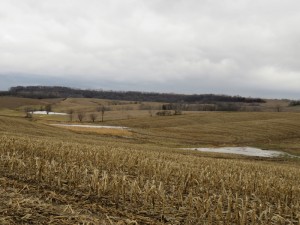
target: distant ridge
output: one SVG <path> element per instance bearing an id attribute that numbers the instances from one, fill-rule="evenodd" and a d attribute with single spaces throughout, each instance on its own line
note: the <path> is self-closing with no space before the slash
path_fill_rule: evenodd
<path id="1" fill-rule="evenodd" d="M 141 92 L 137 91 L 115 91 L 93 90 L 86 90 L 67 87 L 59 86 L 17 86 L 15 87 L 11 87 L 8 91 L 0 93 L 0 95 L 4 95 L 33 98 L 43 99 L 44 98 L 66 98 L 70 97 L 77 98 L 95 98 L 116 100 L 139 101 L 167 102 L 174 103 L 204 103 L 227 102 L 232 102 L 255 103 L 261 103 L 265 102 L 262 98 L 253 98 L 247 97 L 222 95 L 208 94 L 194 94 L 192 95 L 169 93 Z"/>

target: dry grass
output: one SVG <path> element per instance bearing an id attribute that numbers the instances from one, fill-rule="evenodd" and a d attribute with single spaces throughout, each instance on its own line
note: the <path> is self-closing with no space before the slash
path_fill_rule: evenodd
<path id="1" fill-rule="evenodd" d="M 106 132 L 121 132 L 125 130 L 100 129 L 71 127 L 72 130 L 43 124 L 51 117 L 35 118 L 31 120 L 4 116 L 0 116 L 0 224 L 150 224 L 242 224 L 300 224 L 300 161 L 282 158 L 276 159 L 266 159 L 185 151 L 173 148 L 196 146 L 242 145 L 273 147 L 300 154 L 299 113 L 193 113 L 180 116 L 162 117 L 138 116 L 128 119 L 117 119 L 123 112 L 119 111 L 107 125 L 115 125 L 132 127 L 130 138 L 122 138 L 120 134 Z"/>
<path id="2" fill-rule="evenodd" d="M 38 99 L 24 98 L 16 97 L 4 96 L 0 96 L 0 108 L 16 109 L 20 107 L 29 106 L 36 106 L 50 104 L 56 104 L 54 103 L 59 102 L 63 99 Z"/>
<path id="3" fill-rule="evenodd" d="M 102 128 L 96 128 L 78 127 L 69 127 L 65 126 L 67 127 L 61 127 L 65 129 L 66 129 L 79 133 L 97 134 L 102 135 L 120 136 L 124 136 L 128 137 L 133 135 L 132 134 L 129 130 L 124 129 L 120 129 Z"/>
<path id="4" fill-rule="evenodd" d="M 115 111 L 123 111 L 134 110 L 138 110 L 140 106 L 140 103 L 132 101 L 107 100 L 105 99 L 83 98 L 68 98 L 61 101 L 59 102 L 54 105 L 54 109 L 60 111 L 67 111 L 70 109 L 77 111 L 91 112 L 95 111 L 96 107 L 103 105 L 110 108 L 110 110 Z M 161 103 L 149 102 L 151 103 L 146 103 L 144 104 L 149 104 L 155 106 L 161 105 Z"/>
<path id="5" fill-rule="evenodd" d="M 63 202 L 66 211 L 60 210 L 61 204 L 57 205 L 56 212 L 58 217 L 64 218 L 68 215 L 76 215 L 76 222 L 92 221 L 96 219 L 101 220 L 103 215 L 99 215 L 98 209 L 104 209 L 111 212 L 116 210 L 110 218 L 113 224 L 122 221 L 126 224 L 126 220 L 135 221 L 140 224 L 273 224 L 295 224 L 299 223 L 300 201 L 300 176 L 298 164 L 279 164 L 275 162 L 263 162 L 195 157 L 193 154 L 184 155 L 164 149 L 141 148 L 123 145 L 95 145 L 63 142 L 47 138 L 19 138 L 2 136 L 0 142 L 0 174 L 19 183 L 23 181 L 25 190 L 27 185 L 40 190 L 43 186 L 53 194 L 44 196 L 33 195 L 31 199 L 36 207 L 26 205 L 29 201 L 20 196 L 19 203 L 12 201 L 12 207 L 21 208 L 15 211 L 9 210 L 10 215 L 5 214 L 6 218 L 17 224 L 21 217 L 29 223 L 37 222 L 41 214 L 47 214 L 47 210 L 52 211 L 51 206 L 44 205 L 44 198 L 49 202 Z M 23 205 L 28 208 L 28 212 L 22 210 Z M 81 210 L 74 206 L 79 202 Z M 7 190 L 9 183 L 2 186 Z M 41 211 L 31 211 L 38 207 Z M 67 225 L 74 222 L 66 221 Z M 3 207 L 8 207 L 6 202 Z"/>
<path id="6" fill-rule="evenodd" d="M 291 153 L 300 155 L 300 126 L 299 113 L 290 113 L 260 112 L 256 113 L 250 112 L 233 113 L 215 112 L 204 112 L 202 113 L 196 113 L 179 116 L 159 117 L 149 117 L 126 120 L 112 121 L 108 124 L 132 127 L 136 128 L 136 132 L 149 142 L 154 141 L 158 143 L 175 147 L 228 146 L 251 146 L 277 150 L 283 150 Z"/>

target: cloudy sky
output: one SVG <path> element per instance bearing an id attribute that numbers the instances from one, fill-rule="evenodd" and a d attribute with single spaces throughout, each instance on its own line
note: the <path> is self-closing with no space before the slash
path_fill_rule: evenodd
<path id="1" fill-rule="evenodd" d="M 0 89 L 4 90 L 14 85 L 62 85 L 81 88 L 170 92 L 187 93 L 217 93 L 235 95 L 300 99 L 300 0 L 147 0 L 0 0 Z"/>

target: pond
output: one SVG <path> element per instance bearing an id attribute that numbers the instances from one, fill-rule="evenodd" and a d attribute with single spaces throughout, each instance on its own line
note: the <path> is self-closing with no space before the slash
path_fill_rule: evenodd
<path id="1" fill-rule="evenodd" d="M 67 115 L 67 113 L 63 113 L 53 112 L 48 112 L 48 114 L 47 113 L 46 111 L 34 111 L 33 114 L 41 115 Z"/>
<path id="2" fill-rule="evenodd" d="M 248 147 L 222 147 L 218 148 L 185 148 L 183 149 L 190 150 L 195 150 L 203 152 L 225 153 L 233 154 L 237 154 L 249 156 L 268 157 L 290 156 L 293 157 L 293 156 L 286 153 L 280 151 L 270 150 L 263 150 L 258 148 Z"/>
<path id="3" fill-rule="evenodd" d="M 94 125 L 88 125 L 72 124 L 52 124 L 50 125 L 56 126 L 71 127 L 75 127 L 90 128 L 97 128 L 101 129 L 99 128 L 114 129 L 128 129 L 128 127 L 116 126 L 110 126 Z"/>

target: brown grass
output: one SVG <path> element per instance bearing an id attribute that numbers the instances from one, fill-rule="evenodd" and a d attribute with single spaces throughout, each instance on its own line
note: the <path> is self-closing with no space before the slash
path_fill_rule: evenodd
<path id="1" fill-rule="evenodd" d="M 77 127 L 69 127 L 65 126 L 67 127 L 63 127 L 61 128 L 66 129 L 79 133 L 83 133 L 96 134 L 103 135 L 120 136 L 132 136 L 132 133 L 128 130 L 124 129 L 120 129 L 104 128 L 95 128 Z"/>
<path id="2" fill-rule="evenodd" d="M 117 125 L 137 128 L 134 130 L 144 138 L 149 141 L 154 141 L 166 145 L 176 147 L 198 147 L 205 146 L 209 147 L 216 146 L 248 146 L 259 147 L 268 149 L 281 150 L 300 155 L 300 126 L 299 113 L 292 113 L 284 112 L 280 113 L 270 112 L 236 112 L 231 113 L 217 112 L 205 112 L 201 113 L 196 113 L 179 116 L 153 117 L 139 118 L 127 120 L 112 121 L 108 124 Z"/>
<path id="3" fill-rule="evenodd" d="M 191 113 L 180 116 L 161 117 L 139 116 L 132 118 L 110 120 L 107 124 L 131 127 L 130 134 L 132 138 L 115 138 L 121 134 L 108 132 L 121 132 L 125 130 L 82 128 L 71 130 L 44 124 L 48 117 L 35 118 L 31 120 L 0 116 L 0 224 L 157 224 L 245 224 L 300 224 L 300 161 L 285 158 L 271 159 L 255 158 L 179 150 L 178 147 L 237 145 L 242 146 L 247 145 L 281 149 L 298 154 L 300 149 L 299 113 L 220 113 Z M 116 112 L 115 118 L 125 112 Z"/>
<path id="4" fill-rule="evenodd" d="M 63 99 L 38 99 L 24 98 L 16 97 L 4 96 L 0 96 L 0 108 L 16 109 L 23 106 L 34 106 L 43 105 L 59 102 Z"/>
<path id="5" fill-rule="evenodd" d="M 62 142 L 52 138 L 19 138 L 2 136 L 0 140 L 0 175 L 6 179 L 2 183 L 2 187 L 7 190 L 4 196 L 15 199 L 18 194 L 20 199 L 10 204 L 7 197 L 2 206 L 3 218 L 16 224 L 23 220 L 28 223 L 55 223 L 53 219 L 65 219 L 65 224 L 72 224 L 73 220 L 78 222 L 104 220 L 102 211 L 107 213 L 112 224 L 119 222 L 125 225 L 127 220 L 141 224 L 279 224 L 294 224 L 299 222 L 300 202 L 300 181 L 299 164 L 236 160 L 199 157 L 193 154 L 183 154 L 162 148 L 121 144 L 82 144 L 74 142 Z M 16 189 L 21 182 L 23 187 L 10 195 L 8 185 Z M 55 212 L 55 217 L 44 219 L 48 212 Z M 23 196 L 17 193 L 27 191 L 32 190 L 28 195 Z M 67 216 L 75 218 L 68 221 Z M 45 189 L 46 193 L 39 191 Z"/>

